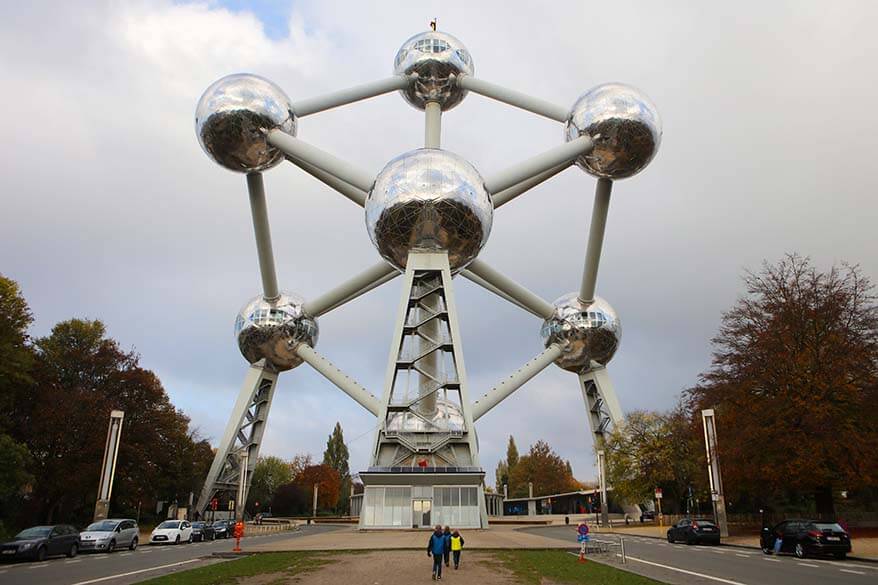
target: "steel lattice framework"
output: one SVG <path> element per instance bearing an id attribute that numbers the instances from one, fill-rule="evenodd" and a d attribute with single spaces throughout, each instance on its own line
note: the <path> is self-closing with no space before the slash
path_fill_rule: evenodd
<path id="1" fill-rule="evenodd" d="M 606 432 L 622 422 L 622 413 L 605 367 L 618 348 L 622 329 L 616 312 L 595 291 L 613 180 L 634 176 L 654 158 L 661 140 L 661 122 L 653 103 L 637 89 L 617 83 L 600 85 L 580 96 L 569 109 L 475 78 L 473 59 L 462 43 L 450 35 L 432 30 L 406 40 L 396 57 L 392 77 L 311 99 L 292 101 L 276 84 L 252 74 L 236 74 L 219 79 L 204 92 L 196 112 L 196 133 L 205 152 L 223 167 L 246 174 L 263 291 L 241 309 L 235 328 L 239 349 L 251 365 L 196 506 L 202 513 L 218 492 L 238 490 L 239 515 L 246 500 L 248 479 L 256 462 L 279 373 L 306 362 L 378 419 L 369 470 L 360 474 L 367 485 L 414 484 L 406 494 L 425 494 L 423 487 L 461 485 L 456 506 L 478 506 L 478 518 L 461 522 L 487 526 L 475 422 L 553 362 L 577 375 L 597 448 Z M 277 286 L 262 173 L 286 159 L 365 209 L 367 231 L 383 260 L 316 299 L 306 300 Z M 495 210 L 574 164 L 598 179 L 580 289 L 549 303 L 477 258 L 490 233 Z M 541 319 L 544 350 L 476 401 L 470 401 L 451 279 L 458 274 Z M 425 146 L 394 158 L 377 176 L 297 138 L 297 119 L 394 91 L 425 114 Z M 485 178 L 464 158 L 441 148 L 441 115 L 460 103 L 470 91 L 564 124 L 565 143 Z M 378 398 L 316 351 L 318 318 L 402 274 L 405 278 L 383 391 Z M 402 492 L 382 491 L 361 516 L 361 526 L 397 525 L 392 499 Z M 434 501 L 418 500 L 413 505 L 415 527 L 434 504 L 437 516 L 451 514 L 438 490 Z M 468 485 L 478 489 L 478 504 L 465 503 Z"/>

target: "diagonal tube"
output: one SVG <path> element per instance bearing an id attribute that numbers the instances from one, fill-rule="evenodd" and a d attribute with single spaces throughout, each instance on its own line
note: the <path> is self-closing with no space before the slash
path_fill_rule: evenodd
<path id="1" fill-rule="evenodd" d="M 464 269 L 459 274 L 465 278 L 478 285 L 490 292 L 506 300 L 520 308 L 538 317 L 542 318 L 542 316 L 534 312 L 511 296 L 505 293 L 480 277 L 466 269 Z"/>
<path id="2" fill-rule="evenodd" d="M 248 173 L 246 177 L 250 202 L 252 219 L 263 286 L 263 295 L 265 299 L 270 301 L 278 298 L 279 292 L 275 267 L 263 180 L 262 173 Z"/>
<path id="3" fill-rule="evenodd" d="M 586 256 L 579 299 L 586 303 L 590 303 L 594 298 L 598 270 L 609 208 L 612 185 L 612 180 L 604 178 L 599 178 L 596 187 L 595 196 L 586 252 Z"/>
<path id="4" fill-rule="evenodd" d="M 375 176 L 320 149 L 279 130 L 275 129 L 270 131 L 267 136 L 268 142 L 286 154 L 291 162 L 298 165 L 299 160 L 309 164 L 365 192 L 370 192 Z"/>
<path id="5" fill-rule="evenodd" d="M 486 187 L 491 194 L 499 193 L 524 181 L 562 164 L 571 162 L 581 155 L 591 151 L 593 147 L 593 142 L 590 136 L 581 136 L 571 141 L 563 144 L 505 170 L 486 181 Z M 272 134 L 279 132 L 274 130 Z"/>
<path id="6" fill-rule="evenodd" d="M 380 413 L 380 405 L 378 399 L 370 393 L 361 385 L 345 374 L 327 359 L 305 343 L 299 343 L 296 352 L 299 357 L 367 410 L 377 417 Z"/>
<path id="7" fill-rule="evenodd" d="M 473 404 L 472 412 L 474 421 L 477 420 L 559 358 L 563 352 L 560 344 L 552 344 L 539 354 L 498 384 Z"/>
<path id="8" fill-rule="evenodd" d="M 457 83 L 461 88 L 469 90 L 487 97 L 522 109 L 559 122 L 566 122 L 569 117 L 569 110 L 544 100 L 479 79 L 469 76 L 460 76 Z"/>
<path id="9" fill-rule="evenodd" d="M 474 274 L 487 282 L 525 307 L 532 313 L 544 319 L 550 318 L 554 311 L 554 306 L 537 295 L 498 272 L 481 260 L 477 259 L 468 265 L 467 269 Z"/>
<path id="10" fill-rule="evenodd" d="M 367 193 L 340 179 L 312 165 L 300 160 L 295 160 L 288 155 L 287 160 L 298 166 L 307 173 L 362 207 L 364 206 L 367 197 Z"/>
<path id="11" fill-rule="evenodd" d="M 566 162 L 523 181 L 492 196 L 493 205 L 495 209 L 499 208 L 525 192 L 551 178 L 558 174 L 572 165 L 572 162 Z"/>
<path id="12" fill-rule="evenodd" d="M 408 78 L 400 75 L 387 78 L 336 91 L 325 95 L 293 102 L 293 111 L 297 117 L 302 117 L 384 94 L 405 88 L 409 82 Z"/>
<path id="13" fill-rule="evenodd" d="M 386 262 L 380 262 L 320 296 L 305 303 L 304 312 L 313 317 L 318 317 L 339 306 L 354 299 L 368 291 L 398 275 L 398 271 Z"/>

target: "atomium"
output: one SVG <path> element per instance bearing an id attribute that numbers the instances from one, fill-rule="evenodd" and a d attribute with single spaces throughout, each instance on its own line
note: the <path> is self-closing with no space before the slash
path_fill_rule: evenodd
<path id="1" fill-rule="evenodd" d="M 418 149 L 394 158 L 379 174 L 365 204 L 366 224 L 370 238 L 382 257 L 400 270 L 404 270 L 409 253 L 413 250 L 444 250 L 448 252 L 449 263 L 452 271 L 458 271 L 474 260 L 490 235 L 493 215 L 493 206 L 482 177 L 470 163 L 458 155 L 440 149 Z"/>
<path id="2" fill-rule="evenodd" d="M 559 344 L 563 352 L 555 363 L 563 369 L 577 373 L 581 373 L 593 367 L 592 361 L 601 366 L 606 366 L 615 354 L 621 340 L 621 323 L 614 309 L 604 299 L 597 297 L 587 304 L 578 298 L 578 293 L 574 292 L 561 297 L 554 302 L 555 309 L 551 317 L 543 323 L 541 334 L 547 347 L 553 344 Z"/>
<path id="3" fill-rule="evenodd" d="M 443 111 L 450 110 L 462 101 L 467 92 L 457 85 L 457 78 L 462 75 L 474 75 L 474 66 L 470 54 L 461 42 L 450 34 L 434 31 L 429 31 L 413 36 L 405 42 L 399 50 L 394 61 L 394 74 L 411 77 L 411 82 L 401 93 L 407 102 L 416 108 L 423 110 L 428 102 L 437 102 Z"/>
<path id="4" fill-rule="evenodd" d="M 235 334 L 240 351 L 247 361 L 252 364 L 264 358 L 278 371 L 286 371 L 296 367 L 303 362 L 295 352 L 300 342 L 314 348 L 318 338 L 318 328 L 316 320 L 305 314 L 303 310 L 303 299 L 294 293 L 284 292 L 275 300 L 266 300 L 261 294 L 248 302 L 240 311 L 235 322 Z"/>
<path id="5" fill-rule="evenodd" d="M 269 130 L 278 129 L 292 135 L 296 133 L 297 125 L 290 100 L 282 90 L 270 81 L 252 74 L 234 74 L 222 78 L 207 88 L 197 104 L 195 121 L 197 137 L 202 148 L 215 162 L 231 170 L 241 172 L 253 172 L 266 170 L 280 163 L 284 157 L 282 152 L 267 143 L 266 134 Z"/>
<path id="6" fill-rule="evenodd" d="M 647 166 L 657 152 L 662 136 L 661 122 L 655 107 L 648 97 L 633 87 L 615 82 L 597 86 L 584 94 L 575 101 L 565 128 L 567 142 L 588 134 L 594 140 L 594 150 L 577 158 L 576 165 L 592 175 L 600 178 L 619 179 L 633 176 Z"/>

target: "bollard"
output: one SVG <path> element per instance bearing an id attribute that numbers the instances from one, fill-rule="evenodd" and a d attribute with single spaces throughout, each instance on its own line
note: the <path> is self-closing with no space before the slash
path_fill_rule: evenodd
<path id="1" fill-rule="evenodd" d="M 234 549 L 233 547 L 233 552 L 241 552 L 240 541 L 243 536 L 244 532 L 244 523 L 240 521 L 235 524 L 234 531 L 234 535 L 236 539 L 236 543 Z"/>

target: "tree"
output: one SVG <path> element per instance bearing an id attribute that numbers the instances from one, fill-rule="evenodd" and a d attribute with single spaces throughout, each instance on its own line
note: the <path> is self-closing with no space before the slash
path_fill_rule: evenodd
<path id="1" fill-rule="evenodd" d="M 326 449 L 323 456 L 323 464 L 329 466 L 335 470 L 341 479 L 339 498 L 335 508 L 337 513 L 345 513 L 348 508 L 350 485 L 351 480 L 349 470 L 349 451 L 344 441 L 342 427 L 338 421 L 328 439 Z"/>
<path id="2" fill-rule="evenodd" d="M 737 498 L 751 497 L 762 502 L 770 501 L 776 493 L 813 493 L 820 516 L 834 516 L 833 491 L 878 484 L 878 309 L 873 286 L 858 267 L 842 264 L 822 273 L 806 258 L 790 254 L 774 266 L 764 262 L 761 272 L 745 275 L 746 294 L 725 314 L 715 339 L 712 367 L 702 375 L 699 384 L 687 392 L 692 410 L 715 408 L 726 492 Z"/>
<path id="3" fill-rule="evenodd" d="M 512 435 L 510 435 L 508 441 L 506 462 L 510 470 L 514 468 L 519 461 L 519 455 L 518 450 Z"/>
<path id="4" fill-rule="evenodd" d="M 506 484 L 511 495 L 513 487 L 510 484 L 510 473 L 519 460 L 519 454 L 513 437 L 510 434 L 507 445 L 507 454 L 506 459 L 501 459 L 498 463 L 495 473 L 495 479 L 498 492 L 502 492 L 504 486 Z"/>
<path id="5" fill-rule="evenodd" d="M 289 483 L 293 480 L 292 469 L 288 463 L 277 456 L 259 457 L 251 479 L 251 484 L 248 496 L 248 509 L 254 514 L 269 508 L 276 492 L 280 486 Z"/>
<path id="6" fill-rule="evenodd" d="M 0 408 L 6 409 L 9 405 L 14 388 L 31 382 L 30 370 L 33 362 L 33 352 L 29 344 L 28 328 L 33 320 L 31 312 L 16 282 L 0 275 Z"/>
<path id="7" fill-rule="evenodd" d="M 605 438 L 604 446 L 608 485 L 613 489 L 614 495 L 622 501 L 640 503 L 652 500 L 655 488 L 662 488 L 668 503 L 680 504 L 690 485 L 703 487 L 704 463 L 703 448 L 697 441 L 698 435 L 694 433 L 692 423 L 682 406 L 669 413 L 638 411 L 629 413 L 623 426 L 617 428 Z"/>
<path id="8" fill-rule="evenodd" d="M 304 470 L 304 469 L 313 465 L 312 455 L 307 453 L 296 454 L 290 463 L 290 467 L 293 481 L 297 480 Z"/>
<path id="9" fill-rule="evenodd" d="M 318 484 L 318 510 L 334 510 L 339 498 L 341 481 L 337 471 L 328 465 L 321 464 L 305 467 L 296 479 L 294 483 L 302 489 L 311 498 L 313 493 L 314 485 Z"/>
<path id="10" fill-rule="evenodd" d="M 578 489 L 578 485 L 572 475 L 568 474 L 565 462 L 550 447 L 545 441 L 540 440 L 530 447 L 528 454 L 519 458 L 515 466 L 511 468 L 509 473 L 510 497 L 523 497 L 528 495 L 528 484 L 533 483 L 534 495 L 547 495 L 565 492 Z"/>
<path id="11" fill-rule="evenodd" d="M 300 485 L 293 483 L 287 483 L 278 487 L 272 499 L 271 504 L 272 511 L 275 515 L 282 516 L 295 516 L 309 514 L 312 490 L 307 491 Z"/>

